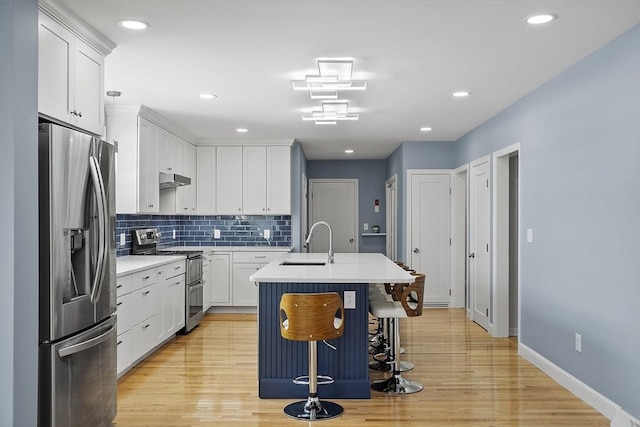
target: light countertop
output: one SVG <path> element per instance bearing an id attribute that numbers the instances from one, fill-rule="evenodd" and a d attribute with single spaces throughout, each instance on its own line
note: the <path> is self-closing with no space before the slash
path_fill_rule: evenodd
<path id="1" fill-rule="evenodd" d="M 276 246 L 172 246 L 168 247 L 164 247 L 158 250 L 159 252 L 168 251 L 192 251 L 215 252 L 228 252 L 251 251 L 276 251 L 291 252 L 293 248 L 292 247 Z"/>
<path id="2" fill-rule="evenodd" d="M 183 260 L 187 257 L 183 255 L 129 255 L 116 258 L 116 273 L 117 277 L 166 264 L 179 260 Z"/>
<path id="3" fill-rule="evenodd" d="M 250 281 L 266 283 L 273 282 L 304 283 L 410 283 L 416 279 L 382 254 L 370 253 L 335 253 L 335 263 L 322 266 L 294 265 L 284 266 L 280 264 L 285 260 L 290 260 L 294 262 L 327 261 L 327 254 L 321 253 L 289 253 L 270 263 L 250 276 Z"/>

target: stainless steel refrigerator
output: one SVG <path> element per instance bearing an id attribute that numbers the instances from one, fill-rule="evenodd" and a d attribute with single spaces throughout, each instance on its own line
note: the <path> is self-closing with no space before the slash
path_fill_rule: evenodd
<path id="1" fill-rule="evenodd" d="M 38 163 L 39 201 L 39 410 L 38 418 L 40 427 L 109 426 L 116 415 L 117 357 L 115 266 L 115 165 L 114 146 L 93 136 L 52 124 L 40 124 L 39 129 Z"/>

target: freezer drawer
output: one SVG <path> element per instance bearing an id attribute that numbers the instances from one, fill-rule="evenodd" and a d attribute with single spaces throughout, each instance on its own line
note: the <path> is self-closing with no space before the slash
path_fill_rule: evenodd
<path id="1" fill-rule="evenodd" d="M 116 318 L 113 316 L 104 322 L 86 331 L 54 344 L 41 344 L 40 348 L 39 427 L 61 427 L 110 426 L 116 414 L 117 363 L 116 344 Z"/>

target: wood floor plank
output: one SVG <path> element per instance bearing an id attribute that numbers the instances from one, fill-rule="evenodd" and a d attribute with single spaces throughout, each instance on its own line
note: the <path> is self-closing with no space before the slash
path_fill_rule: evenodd
<path id="1" fill-rule="evenodd" d="M 421 317 L 403 320 L 401 326 L 402 345 L 407 350 L 404 359 L 415 363 L 416 368 L 404 374 L 406 378 L 422 382 L 425 390 L 412 395 L 394 396 L 373 392 L 370 400 L 340 399 L 335 401 L 345 408 L 344 415 L 334 420 L 325 421 L 321 424 L 353 426 L 365 423 L 373 426 L 522 427 L 546 426 L 609 427 L 609 420 L 567 391 L 517 354 L 517 339 L 493 339 L 482 328 L 466 319 L 464 309 L 425 309 Z M 288 419 L 282 410 L 291 400 L 257 398 L 257 336 L 255 315 L 239 314 L 207 314 L 199 326 L 188 335 L 175 338 L 120 379 L 118 386 L 118 414 L 115 420 L 116 427 L 169 426 L 183 427 L 239 425 L 250 426 L 303 425 L 300 421 Z M 371 379 L 385 378 L 386 374 L 371 370 Z"/>

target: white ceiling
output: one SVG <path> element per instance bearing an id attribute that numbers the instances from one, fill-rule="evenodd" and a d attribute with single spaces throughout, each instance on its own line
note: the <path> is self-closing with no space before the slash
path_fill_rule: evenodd
<path id="1" fill-rule="evenodd" d="M 308 159 L 385 159 L 402 141 L 454 141 L 640 21 L 640 0 L 558 0 L 552 1 L 496 0 L 65 0 L 60 1 L 118 45 L 106 60 L 105 90 L 121 90 L 122 96 L 114 101 L 119 105 L 144 104 L 201 139 L 228 141 L 296 139 L 301 142 Z M 354 59 L 353 77 L 368 80 L 368 89 L 363 92 L 343 92 L 341 98 L 349 100 L 350 109 L 360 113 L 360 120 L 320 126 L 301 120 L 301 114 L 321 105 L 305 92 L 293 91 L 290 80 L 316 73 L 317 57 L 350 57 Z M 544 11 L 559 15 L 557 21 L 536 27 L 524 23 L 525 17 Z M 117 22 L 125 18 L 145 20 L 152 27 L 139 33 L 121 28 Z M 464 88 L 473 94 L 465 99 L 452 98 L 451 93 Z M 219 95 L 215 100 L 203 100 L 196 96 L 204 91 Z M 246 135 L 235 132 L 238 126 L 250 129 Z M 418 128 L 431 125 L 433 132 L 423 133 Z M 355 154 L 344 155 L 344 148 L 354 148 Z"/>

